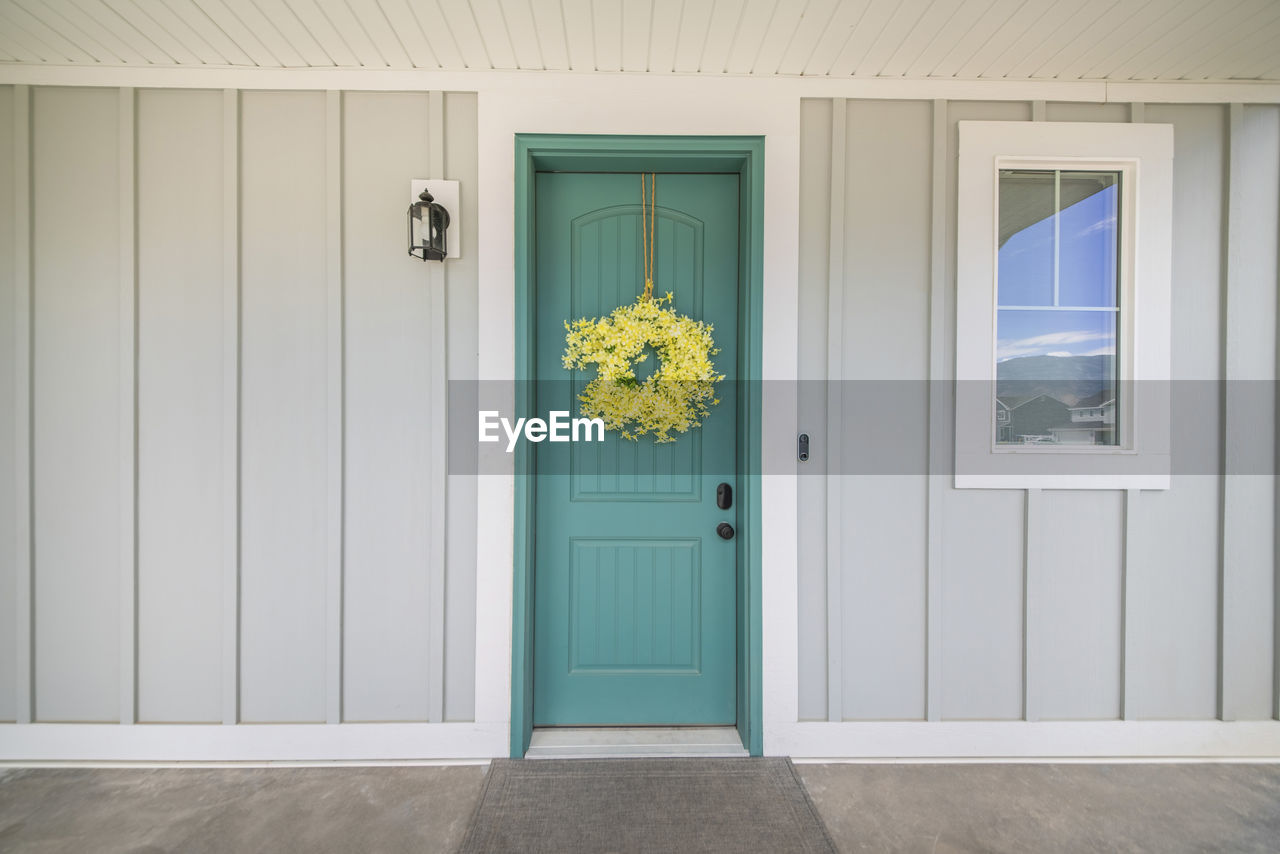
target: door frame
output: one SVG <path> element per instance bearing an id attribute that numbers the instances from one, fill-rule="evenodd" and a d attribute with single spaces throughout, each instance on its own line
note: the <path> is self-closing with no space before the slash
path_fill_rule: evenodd
<path id="1" fill-rule="evenodd" d="M 757 136 L 646 136 L 515 134 L 515 417 L 532 417 L 536 292 L 534 178 L 536 171 L 621 172 L 709 172 L 737 174 L 740 180 L 739 225 L 738 373 L 737 458 L 740 509 L 736 561 L 737 730 L 751 756 L 763 755 L 762 649 L 761 450 L 761 398 L 763 322 L 764 138 Z M 534 512 L 533 456 L 524 442 L 515 448 L 511 714 L 510 757 L 522 759 L 531 741 L 533 720 Z"/>

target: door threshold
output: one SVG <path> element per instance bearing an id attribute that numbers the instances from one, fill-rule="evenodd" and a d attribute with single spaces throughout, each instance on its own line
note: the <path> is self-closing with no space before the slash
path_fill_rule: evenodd
<path id="1" fill-rule="evenodd" d="M 525 759 L 604 758 L 673 757 L 745 757 L 749 755 L 735 727 L 558 727 L 534 728 Z"/>

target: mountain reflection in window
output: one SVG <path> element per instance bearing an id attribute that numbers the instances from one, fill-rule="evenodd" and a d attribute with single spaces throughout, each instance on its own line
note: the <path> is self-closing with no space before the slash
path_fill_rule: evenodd
<path id="1" fill-rule="evenodd" d="M 999 170 L 999 241 L 997 280 L 995 435 L 999 445 L 1118 445 L 1117 399 L 1118 383 L 1120 173 L 1111 171 Z"/>

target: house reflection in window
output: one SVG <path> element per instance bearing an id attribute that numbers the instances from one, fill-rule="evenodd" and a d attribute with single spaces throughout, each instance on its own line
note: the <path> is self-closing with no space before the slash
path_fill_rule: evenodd
<path id="1" fill-rule="evenodd" d="M 1116 408 L 1120 306 L 1119 209 L 1120 171 L 999 170 L 999 247 L 997 271 L 996 378 L 995 423 L 997 444 L 1117 445 Z"/>

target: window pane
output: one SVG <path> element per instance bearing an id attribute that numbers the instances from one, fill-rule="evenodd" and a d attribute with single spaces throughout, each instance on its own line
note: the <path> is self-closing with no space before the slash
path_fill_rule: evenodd
<path id="1" fill-rule="evenodd" d="M 1119 174 L 1114 172 L 1061 172 L 1060 196 L 1062 205 L 1059 227 L 1059 306 L 1117 306 L 1118 212 Z"/>
<path id="2" fill-rule="evenodd" d="M 1053 305 L 1054 258 L 1053 243 L 1053 216 L 1055 212 L 1055 172 L 1048 171 L 1001 170 L 999 174 L 999 206 L 998 301 L 1000 305 Z"/>
<path id="3" fill-rule="evenodd" d="M 999 310 L 997 324 L 997 347 L 995 419 L 997 444 L 1071 444 L 1114 445 L 1118 443 L 1115 394 L 1117 389 L 1116 328 L 1118 311 Z"/>

